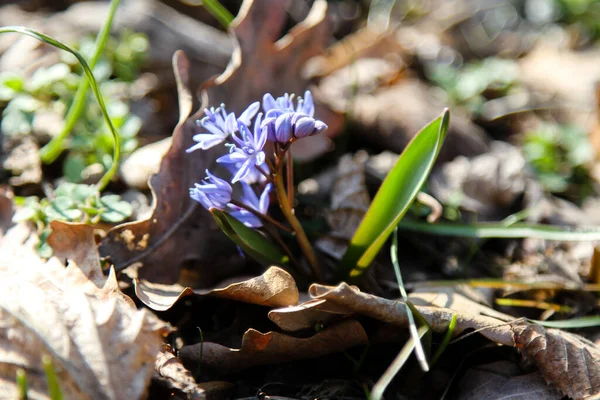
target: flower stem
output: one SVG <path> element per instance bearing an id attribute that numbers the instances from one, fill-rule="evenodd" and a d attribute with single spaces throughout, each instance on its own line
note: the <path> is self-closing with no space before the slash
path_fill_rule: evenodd
<path id="1" fill-rule="evenodd" d="M 294 214 L 294 211 L 291 204 L 288 199 L 283 179 L 283 156 L 277 160 L 277 170 L 273 177 L 279 204 L 282 212 L 296 234 L 296 238 L 298 243 L 309 263 L 316 279 L 322 282 L 324 279 L 315 253 L 299 221 Z"/>
<path id="2" fill-rule="evenodd" d="M 236 200 L 231 199 L 233 200 L 229 201 L 233 204 L 250 212 L 259 218 L 274 225 L 283 230 L 290 233 L 293 233 L 293 231 L 279 222 L 267 215 L 263 214 L 249 206 Z"/>
<path id="3" fill-rule="evenodd" d="M 294 194 L 293 175 L 293 159 L 291 149 L 289 147 L 286 153 L 287 161 L 286 169 L 287 175 L 287 190 L 288 204 L 293 205 Z"/>
<path id="4" fill-rule="evenodd" d="M 267 179 L 267 181 L 272 183 L 272 179 L 270 175 L 261 167 L 259 165 L 255 165 L 256 169 Z"/>

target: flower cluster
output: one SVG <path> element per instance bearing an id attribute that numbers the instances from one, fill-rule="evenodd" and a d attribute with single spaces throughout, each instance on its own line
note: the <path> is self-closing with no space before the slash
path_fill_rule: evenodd
<path id="1" fill-rule="evenodd" d="M 260 217 L 265 217 L 269 206 L 269 195 L 273 188 L 274 179 L 283 179 L 274 174 L 283 167 L 283 154 L 290 151 L 289 144 L 296 140 L 325 131 L 328 127 L 325 123 L 314 118 L 315 107 L 310 91 L 306 91 L 303 98 L 298 98 L 294 108 L 294 95 L 285 95 L 276 99 L 270 94 L 263 95 L 262 112 L 258 112 L 261 105 L 259 102 L 252 103 L 237 119 L 234 113 L 228 113 L 223 104 L 217 108 L 205 109 L 205 116 L 197 123 L 206 131 L 195 135 L 192 139 L 198 143 L 189 148 L 187 153 L 199 149 L 206 150 L 223 143 L 229 149 L 228 153 L 218 158 L 217 162 L 225 165 L 232 174 L 231 184 L 208 171 L 205 180 L 190 189 L 190 196 L 207 209 L 214 208 L 225 210 L 249 227 L 258 228 L 264 224 Z M 232 183 L 241 183 L 243 194 L 239 201 L 232 200 Z M 266 142 L 271 142 L 278 157 L 269 158 L 265 151 Z M 252 184 L 265 185 L 259 198 L 254 190 Z"/>

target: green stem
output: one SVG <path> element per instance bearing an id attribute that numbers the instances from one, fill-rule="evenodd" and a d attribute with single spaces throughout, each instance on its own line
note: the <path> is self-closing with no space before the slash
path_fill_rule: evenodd
<path id="1" fill-rule="evenodd" d="M 297 241 L 308 261 L 317 280 L 323 282 L 324 280 L 316 255 L 299 221 L 294 214 L 294 211 L 291 204 L 288 200 L 283 178 L 283 156 L 277 161 L 277 171 L 273 177 L 279 204 L 282 212 L 292 228 L 295 232 Z"/>
<path id="2" fill-rule="evenodd" d="M 96 185 L 99 191 L 102 191 L 110 181 L 117 171 L 120 157 L 120 138 L 109 116 L 98 85 L 90 68 L 86 61 L 80 53 L 42 33 L 22 26 L 10 26 L 0 28 L 0 33 L 19 33 L 27 35 L 54 46 L 75 56 L 81 65 L 87 77 L 91 88 L 98 102 L 105 121 L 113 137 L 114 145 L 113 162 L 110 169 L 105 174 Z"/>
<path id="3" fill-rule="evenodd" d="M 59 134 L 52 138 L 50 142 L 40 150 L 40 155 L 43 162 L 47 164 L 55 161 L 59 156 L 63 149 L 62 143 L 73 129 L 85 108 L 86 102 L 86 96 L 88 92 L 89 84 L 87 79 L 81 79 L 73 101 L 69 109 L 65 118 L 65 125 Z M 109 9 L 107 18 L 102 28 L 96 37 L 95 49 L 88 63 L 91 69 L 95 67 L 102 53 L 109 35 L 116 11 L 119 4 L 120 0 L 112 0 Z"/>
<path id="4" fill-rule="evenodd" d="M 217 0 L 203 0 L 202 4 L 207 10 L 223 27 L 227 29 L 234 18 L 232 14 Z"/>
<path id="5" fill-rule="evenodd" d="M 238 201 L 231 199 L 231 203 L 250 212 L 259 218 L 266 222 L 268 222 L 277 227 L 289 233 L 293 233 L 291 229 L 285 226 L 269 216 L 261 213 L 253 208 L 248 206 L 245 204 Z"/>

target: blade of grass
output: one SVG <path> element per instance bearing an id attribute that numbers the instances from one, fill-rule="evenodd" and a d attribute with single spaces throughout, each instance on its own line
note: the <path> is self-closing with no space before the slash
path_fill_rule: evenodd
<path id="1" fill-rule="evenodd" d="M 453 314 L 447 330 L 442 342 L 431 359 L 430 364 L 431 366 L 435 365 L 439 358 L 443 353 L 448 345 L 449 345 L 454 333 L 457 323 L 457 315 Z"/>
<path id="2" fill-rule="evenodd" d="M 27 400 L 28 398 L 28 386 L 26 374 L 25 370 L 23 368 L 19 368 L 16 373 L 16 382 L 19 394 L 19 400 Z"/>
<path id="3" fill-rule="evenodd" d="M 495 301 L 496 304 L 500 306 L 519 307 L 535 308 L 545 310 L 553 310 L 553 311 L 566 313 L 573 311 L 572 307 L 541 301 L 533 300 L 520 299 L 504 298 L 497 298 Z"/>
<path id="4" fill-rule="evenodd" d="M 431 223 L 412 221 L 403 221 L 397 226 L 400 230 L 417 232 L 429 234 L 435 234 L 443 236 L 451 236 L 477 238 L 526 238 L 528 237 L 549 240 L 564 241 L 593 241 L 600 240 L 600 228 L 582 228 L 560 227 L 549 225 L 537 224 L 515 223 L 507 227 L 505 223 L 489 223 L 467 224 L 441 223 Z"/>
<path id="5" fill-rule="evenodd" d="M 43 366 L 46 376 L 48 383 L 48 393 L 51 400 L 63 400 L 63 396 L 60 387 L 59 383 L 50 358 L 47 354 L 42 359 Z"/>
<path id="6" fill-rule="evenodd" d="M 406 362 L 415 348 L 416 345 L 420 340 L 429 330 L 428 326 L 421 326 L 418 330 L 419 339 L 415 341 L 412 336 L 409 339 L 392 363 L 373 387 L 370 397 L 370 400 L 381 400 L 383 396 L 384 391 Z"/>
<path id="7" fill-rule="evenodd" d="M 113 156 L 113 163 L 109 169 L 99 181 L 96 185 L 100 192 L 105 188 L 117 171 L 120 158 L 120 137 L 109 116 L 102 96 L 99 87 L 89 66 L 81 54 L 68 46 L 44 34 L 26 27 L 20 26 L 9 26 L 0 28 L 0 33 L 19 33 L 27 35 L 65 51 L 75 56 L 84 70 L 89 82 L 91 88 L 98 102 L 105 121 L 112 135 L 114 143 Z"/>
<path id="8" fill-rule="evenodd" d="M 232 14 L 217 0 L 202 0 L 202 4 L 206 9 L 223 27 L 227 29 L 234 18 Z"/>
<path id="9" fill-rule="evenodd" d="M 420 131 L 407 146 L 392 169 L 384 180 L 351 241 L 341 262 L 340 279 L 356 278 L 366 271 L 382 247 L 411 205 L 428 176 L 438 155 L 447 131 L 449 120 L 449 112 L 446 108 L 441 116 L 434 120 Z"/>
<path id="10" fill-rule="evenodd" d="M 40 149 L 40 156 L 42 161 L 47 164 L 54 162 L 60 155 L 63 150 L 63 143 L 74 127 L 85 108 L 87 95 L 89 87 L 88 79 L 81 77 L 74 99 L 65 117 L 65 123 L 63 128 L 59 134 L 53 137 L 47 145 Z M 102 53 L 109 35 L 116 11 L 121 0 L 112 0 L 110 4 L 108 14 L 105 22 L 96 39 L 95 49 L 88 63 L 89 66 L 92 70 L 96 65 Z"/>
<path id="11" fill-rule="evenodd" d="M 581 328 L 596 327 L 600 326 L 600 316 L 592 316 L 586 317 L 572 319 L 568 320 L 558 321 L 550 321 L 528 320 L 529 321 L 542 326 L 550 328 L 565 329 L 574 329 Z"/>
<path id="12" fill-rule="evenodd" d="M 409 323 L 409 331 L 412 338 L 415 342 L 415 355 L 420 365 L 421 369 L 425 372 L 429 372 L 429 367 L 426 354 L 420 339 L 419 339 L 417 326 L 413 314 L 413 310 L 417 313 L 419 313 L 415 307 L 410 307 L 410 302 L 406 291 L 404 285 L 400 270 L 398 258 L 398 238 L 397 227 L 393 234 L 392 244 L 390 250 L 390 254 L 395 273 L 402 299 L 404 300 L 407 315 Z M 431 330 L 429 330 L 429 336 L 431 336 Z M 419 315 L 421 320 L 425 320 Z M 426 322 L 425 326 L 429 327 Z"/>

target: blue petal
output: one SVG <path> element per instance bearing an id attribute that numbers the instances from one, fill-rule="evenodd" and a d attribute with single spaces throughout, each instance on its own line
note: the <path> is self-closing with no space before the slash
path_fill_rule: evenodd
<path id="1" fill-rule="evenodd" d="M 268 93 L 263 96 L 263 110 L 264 112 L 268 112 L 268 111 L 276 108 L 277 106 L 276 102 L 272 95 Z"/>
<path id="2" fill-rule="evenodd" d="M 242 161 L 246 161 L 247 157 L 247 155 L 237 152 L 234 152 L 227 154 L 217 159 L 217 163 L 237 163 Z"/>
<path id="3" fill-rule="evenodd" d="M 208 200 L 208 199 L 205 194 L 196 188 L 190 188 L 190 197 L 194 200 L 198 201 L 204 208 L 208 209 L 214 205 Z"/>
<path id="4" fill-rule="evenodd" d="M 307 89 L 304 94 L 304 96 L 302 106 L 300 112 L 301 112 L 308 115 L 308 116 L 313 117 L 315 109 L 314 104 L 313 98 L 311 92 Z"/>
<path id="5" fill-rule="evenodd" d="M 254 191 L 249 184 L 245 183 L 246 182 L 241 182 L 243 193 L 243 195 L 241 199 L 242 203 L 243 203 L 249 206 L 258 211 L 259 207 L 259 200 Z"/>
<path id="6" fill-rule="evenodd" d="M 266 136 L 268 140 L 273 141 L 273 142 L 278 140 L 277 139 L 275 133 L 275 124 L 276 118 L 266 118 L 262 123 L 262 128 L 266 130 Z"/>
<path id="7" fill-rule="evenodd" d="M 291 125 L 292 113 L 286 113 L 281 115 L 276 119 L 275 126 L 275 134 L 278 142 L 283 143 L 287 143 L 292 137 L 292 123 Z"/>
<path id="8" fill-rule="evenodd" d="M 242 165 L 240 169 L 238 171 L 233 177 L 231 182 L 234 183 L 243 179 L 248 173 L 253 161 L 254 161 L 253 158 L 248 158 Z"/>
<path id="9" fill-rule="evenodd" d="M 270 201 L 270 197 L 269 196 L 271 191 L 273 187 L 273 185 L 269 183 L 265 187 L 261 195 L 258 206 L 258 211 L 263 214 L 266 214 L 268 210 Z"/>
<path id="10" fill-rule="evenodd" d="M 315 126 L 315 121 L 313 118 L 306 116 L 302 116 L 302 114 L 296 114 L 300 116 L 294 124 L 294 136 L 297 138 L 302 138 L 310 135 L 313 133 Z"/>
<path id="11" fill-rule="evenodd" d="M 315 130 L 314 134 L 322 133 L 323 132 L 328 129 L 328 126 L 323 122 L 319 120 L 315 120 Z"/>
<path id="12" fill-rule="evenodd" d="M 259 102 L 254 102 L 244 111 L 238 119 L 242 121 L 245 125 L 249 126 L 251 125 L 251 121 L 259 110 L 260 104 Z"/>
<path id="13" fill-rule="evenodd" d="M 235 211 L 230 213 L 230 215 L 237 219 L 245 225 L 251 228 L 258 228 L 263 225 L 260 219 L 256 216 L 250 212 L 246 210 L 241 210 L 239 211 Z"/>

